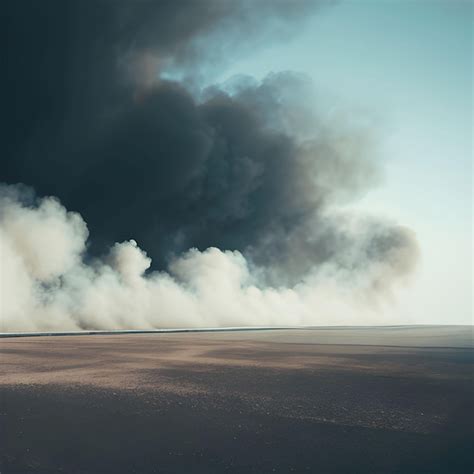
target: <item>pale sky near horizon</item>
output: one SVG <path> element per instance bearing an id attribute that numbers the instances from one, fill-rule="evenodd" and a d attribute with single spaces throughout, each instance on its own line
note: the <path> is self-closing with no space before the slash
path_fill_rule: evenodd
<path id="1" fill-rule="evenodd" d="M 472 324 L 472 81 L 472 33 L 473 7 L 469 1 L 344 1 L 322 10 L 290 41 L 259 50 L 243 59 L 236 61 L 221 74 L 220 81 L 234 74 L 248 74 L 259 78 L 282 69 L 303 72 L 311 77 L 320 93 L 333 98 L 351 110 L 370 114 L 379 122 L 380 144 L 380 157 L 384 162 L 384 182 L 356 203 L 357 208 L 383 215 L 411 228 L 416 232 L 421 248 L 421 260 L 416 274 L 407 287 L 399 291 L 393 303 L 384 309 L 389 313 L 397 312 L 401 323 Z"/>

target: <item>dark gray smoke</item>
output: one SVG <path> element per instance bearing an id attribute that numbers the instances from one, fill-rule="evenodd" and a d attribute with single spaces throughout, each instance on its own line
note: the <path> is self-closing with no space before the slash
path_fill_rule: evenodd
<path id="1" fill-rule="evenodd" d="M 88 256 L 104 255 L 115 242 L 135 238 L 160 270 L 192 246 L 202 251 L 209 247 L 241 251 L 265 282 L 293 285 L 319 267 L 329 264 L 351 272 L 361 272 L 373 263 L 388 264 L 402 275 L 410 270 L 416 255 L 416 244 L 408 230 L 378 220 L 356 224 L 345 215 L 333 212 L 333 207 L 360 194 L 377 181 L 378 173 L 373 158 L 372 137 L 364 127 L 326 124 L 309 104 L 307 79 L 289 72 L 270 75 L 260 83 L 246 78 L 191 94 L 189 85 L 199 83 L 205 71 L 264 40 L 284 38 L 322 2 L 266 1 L 107 1 L 81 2 L 63 0 L 11 2 L 5 7 L 4 30 L 7 45 L 5 71 L 0 80 L 5 97 L 2 151 L 2 182 L 31 184 L 40 195 L 56 195 L 69 210 L 80 212 L 88 224 L 92 238 L 88 248 Z M 175 75 L 181 82 L 163 79 Z"/>

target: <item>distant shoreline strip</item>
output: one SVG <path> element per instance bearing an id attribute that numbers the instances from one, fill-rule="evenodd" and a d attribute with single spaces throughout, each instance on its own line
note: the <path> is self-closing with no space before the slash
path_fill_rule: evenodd
<path id="1" fill-rule="evenodd" d="M 289 330 L 316 330 L 320 331 L 327 330 L 342 330 L 346 329 L 355 330 L 380 330 L 387 329 L 396 330 L 422 328 L 460 327 L 471 328 L 472 331 L 472 326 L 458 325 L 387 325 L 385 326 L 280 326 L 258 327 L 230 327 L 208 328 L 178 328 L 123 330 L 96 330 L 66 331 L 26 332 L 0 332 L 0 338 L 27 337 L 58 336 L 108 335 L 147 334 L 187 333 L 226 332 L 274 331 Z"/>
<path id="2" fill-rule="evenodd" d="M 291 329 L 311 329 L 311 327 L 303 327 L 235 327 L 213 328 L 179 328 L 161 329 L 139 330 L 95 330 L 73 331 L 49 332 L 6 332 L 0 333 L 0 338 L 21 337 L 61 336 L 103 335 L 139 334 L 152 334 L 175 333 L 202 332 L 223 332 L 246 331 L 288 330 Z"/>

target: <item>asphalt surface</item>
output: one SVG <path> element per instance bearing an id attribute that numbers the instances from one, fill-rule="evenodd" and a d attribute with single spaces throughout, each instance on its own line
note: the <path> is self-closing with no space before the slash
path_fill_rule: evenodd
<path id="1" fill-rule="evenodd" d="M 0 473 L 274 473 L 473 473 L 473 417 L 474 411 L 472 327 L 437 328 L 333 329 L 214 333 L 100 335 L 17 338 L 0 339 Z"/>

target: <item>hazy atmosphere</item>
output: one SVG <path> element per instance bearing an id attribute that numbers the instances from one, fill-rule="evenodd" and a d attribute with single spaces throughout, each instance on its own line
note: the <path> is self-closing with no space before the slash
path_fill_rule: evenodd
<path id="1" fill-rule="evenodd" d="M 0 474 L 152 474 L 283 474 L 292 473 L 459 474 L 474 472 L 474 363 L 472 259 L 472 1 L 456 0 L 9 0 L 1 7 L 5 50 L 0 78 L 4 111 L 0 180 Z"/>
<path id="2" fill-rule="evenodd" d="M 32 2 L 27 16 L 21 1 L 6 5 L 6 71 L 0 82 L 6 94 L 0 194 L 1 331 L 300 325 L 472 324 L 472 136 L 472 5 L 468 2 L 384 2 L 274 1 L 126 2 L 103 0 L 92 3 L 62 1 Z"/>

